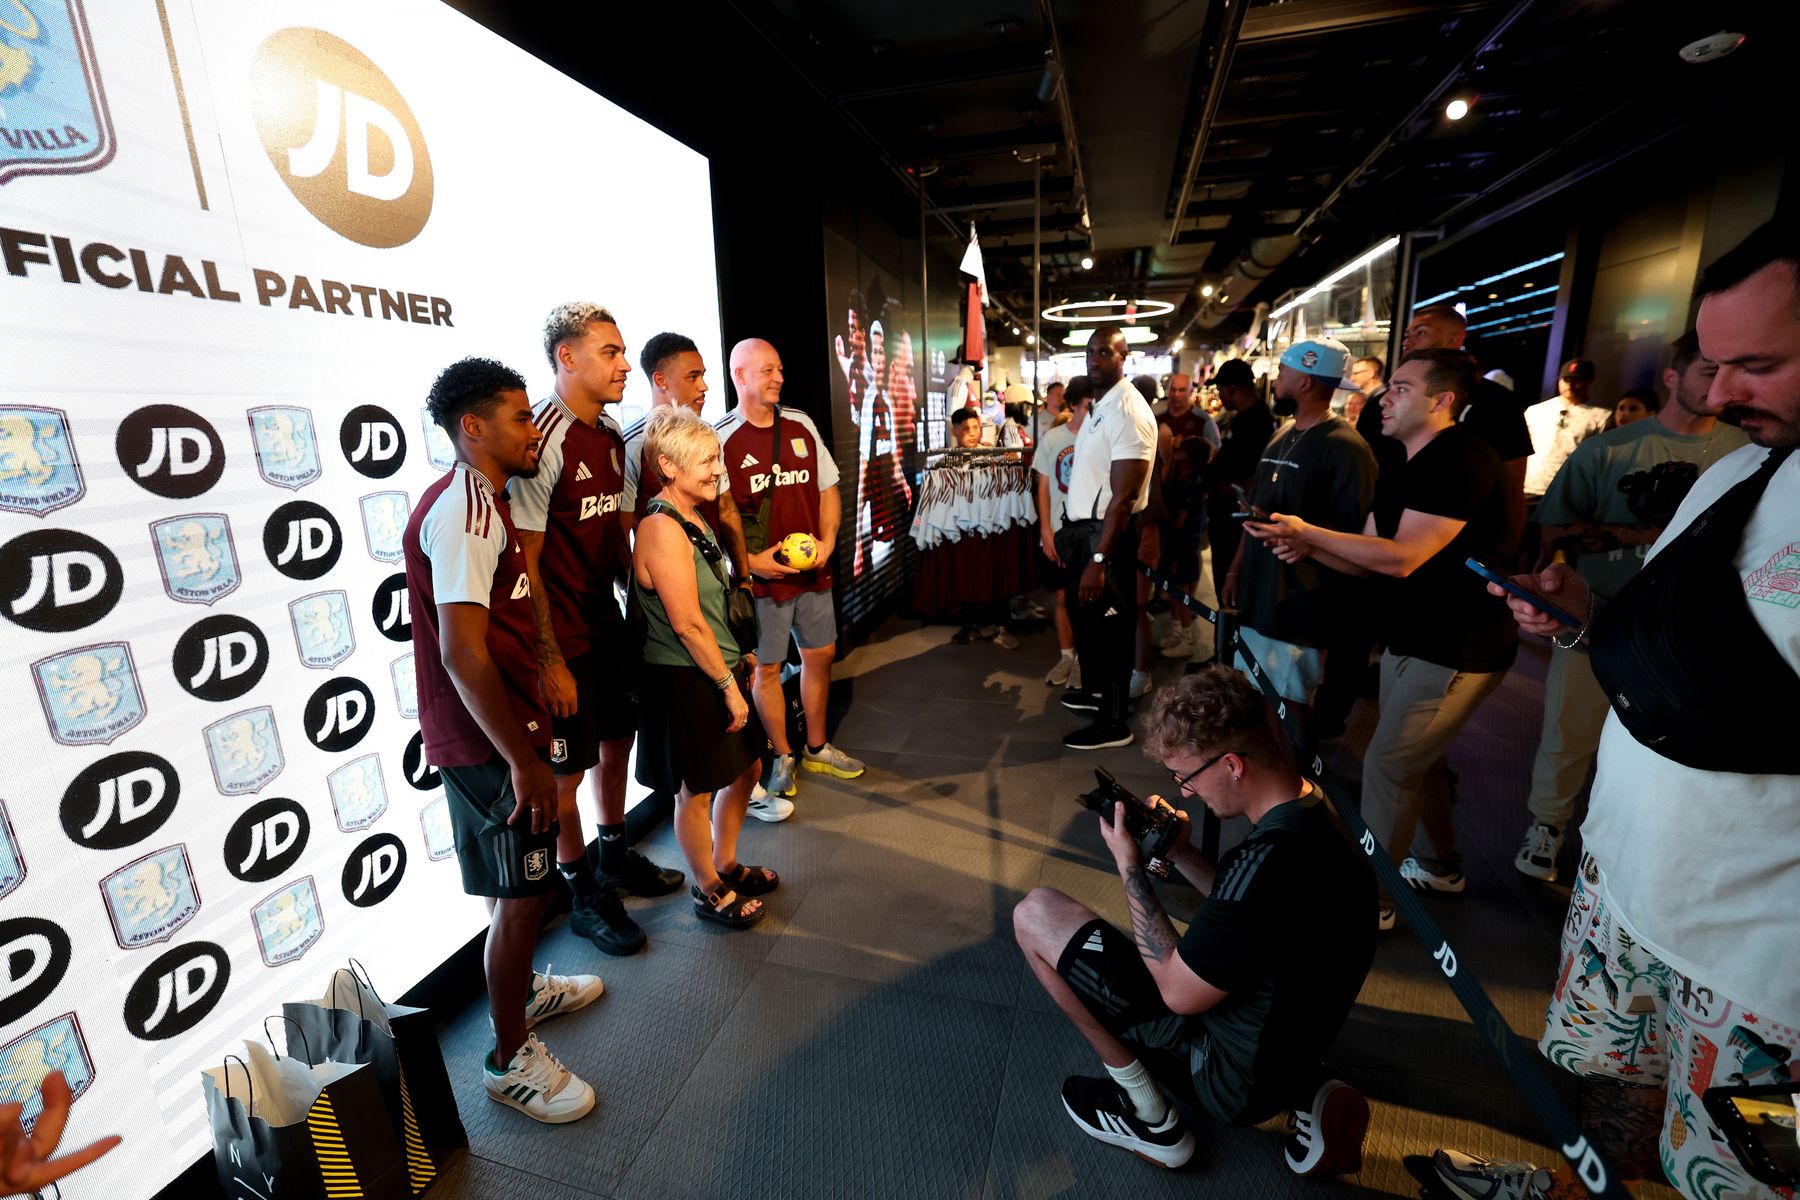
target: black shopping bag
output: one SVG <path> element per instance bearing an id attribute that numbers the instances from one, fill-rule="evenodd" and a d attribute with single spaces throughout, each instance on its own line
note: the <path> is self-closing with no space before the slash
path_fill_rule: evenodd
<path id="1" fill-rule="evenodd" d="M 215 1164 L 223 1194 L 233 1200 L 411 1200 L 400 1150 L 382 1102 L 372 1066 L 323 1062 L 314 1066 L 292 1057 L 278 1058 L 248 1042 L 243 1057 L 229 1055 L 220 1068 L 203 1070 L 202 1080 L 214 1144 Z M 231 1076 L 236 1063 L 235 1089 Z"/>
<path id="2" fill-rule="evenodd" d="M 335 971 L 325 995 L 318 1003 L 284 1003 L 283 1014 L 303 1032 L 307 1045 L 323 1060 L 371 1065 L 393 1128 L 400 1139 L 409 1185 L 414 1196 L 426 1191 L 454 1151 L 467 1146 L 468 1140 L 457 1109 L 430 1011 L 381 1001 L 360 964 L 352 960 L 352 966 Z"/>

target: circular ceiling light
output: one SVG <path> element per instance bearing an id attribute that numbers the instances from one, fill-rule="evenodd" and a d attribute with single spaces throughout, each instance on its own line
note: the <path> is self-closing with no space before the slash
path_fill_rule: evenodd
<path id="1" fill-rule="evenodd" d="M 1065 303 L 1046 308 L 1041 315 L 1047 320 L 1069 323 L 1083 323 L 1108 320 L 1133 321 L 1165 316 L 1174 311 L 1174 304 L 1165 301 L 1145 299 L 1115 299 L 1094 301 Z"/>
<path id="2" fill-rule="evenodd" d="M 1447 103 L 1445 110 L 1445 117 L 1453 122 L 1463 119 L 1470 110 L 1470 102 L 1466 99 L 1458 96 Z"/>
<path id="3" fill-rule="evenodd" d="M 1200 294 L 1203 298 L 1209 298 L 1213 296 L 1215 290 L 1212 284 L 1206 284 L 1201 287 Z"/>
<path id="4" fill-rule="evenodd" d="M 1090 256 L 1084 256 L 1080 261 L 1080 265 L 1083 270 L 1091 270 L 1094 264 L 1094 259 Z"/>

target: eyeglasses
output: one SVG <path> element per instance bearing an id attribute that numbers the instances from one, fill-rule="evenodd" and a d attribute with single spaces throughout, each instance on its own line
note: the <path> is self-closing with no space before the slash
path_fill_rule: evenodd
<path id="1" fill-rule="evenodd" d="M 1190 794 L 1190 785 L 1198 776 L 1230 754 L 1239 752 L 1228 750 L 1220 753 L 1209 759 L 1193 771 L 1184 776 L 1170 772 L 1176 784 L 1178 794 Z"/>

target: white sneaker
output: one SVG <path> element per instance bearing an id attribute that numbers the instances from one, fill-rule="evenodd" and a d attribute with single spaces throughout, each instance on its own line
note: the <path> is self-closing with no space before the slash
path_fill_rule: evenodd
<path id="1" fill-rule="evenodd" d="M 827 774 L 846 779 L 854 779 L 860 777 L 866 769 L 865 764 L 843 752 L 828 742 L 816 754 L 809 749 L 803 750 L 802 765 L 808 771 Z"/>
<path id="2" fill-rule="evenodd" d="M 1145 695 L 1150 691 L 1152 684 L 1152 678 L 1148 672 L 1133 670 L 1131 674 L 1128 694 L 1131 699 L 1136 699 Z"/>
<path id="3" fill-rule="evenodd" d="M 562 976 L 548 974 L 548 964 L 545 972 L 534 972 L 526 1007 L 526 1024 L 529 1029 L 544 1020 L 578 1010 L 592 1003 L 604 994 L 604 985 L 599 976 L 589 974 Z"/>
<path id="4" fill-rule="evenodd" d="M 1066 653 L 1061 655 L 1045 677 L 1045 683 L 1051 686 L 1058 687 L 1067 686 L 1072 673 L 1078 669 L 1078 663 L 1073 653 Z"/>
<path id="5" fill-rule="evenodd" d="M 1462 872 L 1456 871 L 1441 874 L 1427 869 L 1414 857 L 1408 856 L 1401 864 L 1399 870 L 1402 877 L 1415 892 L 1427 894 L 1457 894 L 1466 891 L 1466 878 Z"/>
<path id="6" fill-rule="evenodd" d="M 786 820 L 793 813 L 795 806 L 792 801 L 769 793 L 761 784 L 756 784 L 746 807 L 749 815 L 766 822 L 776 823 Z"/>
<path id="7" fill-rule="evenodd" d="M 495 1071 L 491 1053 L 484 1055 L 483 1081 L 490 1099 L 514 1108 L 541 1122 L 555 1124 L 574 1121 L 588 1114 L 595 1107 L 596 1099 L 593 1088 L 564 1067 L 533 1034 L 528 1034 L 526 1041 L 514 1055 L 505 1071 Z"/>
<path id="8" fill-rule="evenodd" d="M 1462 1200 L 1541 1200 L 1548 1195 L 1553 1182 L 1551 1172 L 1527 1162 L 1511 1162 L 1478 1158 L 1455 1150 L 1440 1148 L 1433 1154 L 1433 1164 L 1438 1178 L 1451 1193 Z"/>
<path id="9" fill-rule="evenodd" d="M 1557 877 L 1557 861 L 1564 839 L 1564 834 L 1548 824 L 1537 822 L 1526 831 L 1520 848 L 1515 858 L 1515 868 L 1523 875 L 1552 883 Z"/>
<path id="10" fill-rule="evenodd" d="M 1162 648 L 1162 656 L 1169 658 L 1185 658 L 1193 656 L 1198 650 L 1197 622 L 1183 627 L 1175 637 L 1164 644 Z"/>

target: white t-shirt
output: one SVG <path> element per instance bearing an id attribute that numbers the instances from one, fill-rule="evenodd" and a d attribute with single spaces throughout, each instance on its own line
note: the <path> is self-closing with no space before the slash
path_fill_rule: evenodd
<path id="1" fill-rule="evenodd" d="M 1640 745 L 1611 713 L 1599 746 L 1597 771 L 1582 838 L 1602 871 L 1605 899 L 1632 935 L 1674 969 L 1766 1018 L 1800 1026 L 1800 777 L 1700 771 L 1674 762 Z M 1736 561 L 1756 620 L 1791 669 L 1800 669 L 1800 453 L 1780 466 L 1748 522 Z M 1654 555 L 1708 506 L 1763 464 L 1767 450 L 1747 445 L 1702 474 L 1650 553 Z M 1694 637 L 1705 638 L 1704 624 L 1696 624 Z"/>
<path id="2" fill-rule="evenodd" d="M 1067 500 L 1067 520 L 1103 518 L 1111 499 L 1111 463 L 1121 460 L 1154 461 L 1158 442 L 1155 418 L 1148 404 L 1128 380 L 1123 379 L 1095 402 L 1077 437 Z M 1131 505 L 1132 513 L 1142 512 L 1148 501 L 1150 482 L 1148 470 Z"/>
<path id="3" fill-rule="evenodd" d="M 1049 530 L 1053 536 L 1062 527 L 1073 462 L 1076 435 L 1071 429 L 1069 422 L 1046 431 L 1038 443 L 1032 458 L 1032 470 L 1048 479 L 1049 511 Z"/>
<path id="4" fill-rule="evenodd" d="M 1610 410 L 1590 405 L 1576 404 L 1557 396 L 1527 407 L 1524 414 L 1534 451 L 1527 460 L 1524 494 L 1541 497 L 1576 446 L 1588 437 L 1603 431 Z"/>

